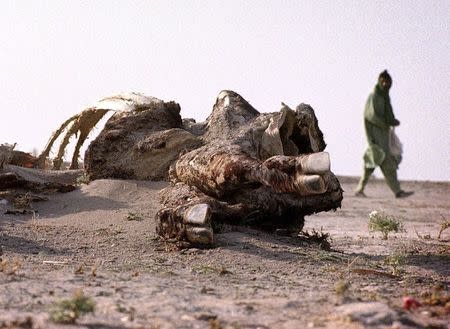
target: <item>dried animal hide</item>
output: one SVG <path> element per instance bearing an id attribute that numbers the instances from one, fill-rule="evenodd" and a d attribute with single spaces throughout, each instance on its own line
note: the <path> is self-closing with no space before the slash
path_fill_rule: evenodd
<path id="1" fill-rule="evenodd" d="M 90 145 L 85 154 L 85 168 L 91 179 L 106 178 L 111 177 L 129 179 L 166 179 L 169 167 L 178 157 L 181 151 L 199 146 L 201 142 L 199 138 L 183 128 L 179 104 L 172 102 L 164 102 L 153 97 L 151 102 L 135 106 L 134 110 L 125 112 L 118 112 L 109 119 L 101 133 Z"/>

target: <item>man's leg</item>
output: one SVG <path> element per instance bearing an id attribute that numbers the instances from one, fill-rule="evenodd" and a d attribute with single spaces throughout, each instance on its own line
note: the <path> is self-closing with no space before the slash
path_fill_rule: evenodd
<path id="1" fill-rule="evenodd" d="M 355 191 L 356 195 L 360 195 L 363 196 L 364 194 L 364 189 L 372 173 L 374 172 L 375 168 L 370 168 L 364 167 L 364 171 L 362 176 L 361 177 L 356 190 Z"/>
<path id="2" fill-rule="evenodd" d="M 386 157 L 382 164 L 380 166 L 382 172 L 385 178 L 387 184 L 394 194 L 397 195 L 401 192 L 400 184 L 397 177 L 397 166 L 395 162 L 395 160 L 390 157 Z"/>

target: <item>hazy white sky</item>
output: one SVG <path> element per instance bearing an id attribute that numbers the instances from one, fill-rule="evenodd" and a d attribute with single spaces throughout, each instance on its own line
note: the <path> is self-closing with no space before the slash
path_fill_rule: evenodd
<path id="1" fill-rule="evenodd" d="M 394 80 L 391 97 L 395 115 L 402 122 L 397 132 L 404 145 L 405 153 L 399 172 L 400 179 L 450 180 L 450 0 L 398 1 L 357 0 L 353 1 L 261 1 L 124 1 L 18 1 L 1 0 L 0 5 L 0 142 L 18 143 L 17 148 L 25 151 L 42 150 L 52 132 L 66 119 L 102 97 L 125 91 L 141 92 L 167 101 L 174 100 L 181 104 L 183 117 L 193 117 L 202 121 L 207 117 L 220 90 L 231 89 L 239 93 L 261 112 L 279 111 L 281 100 L 293 107 L 302 102 L 311 104 L 315 110 L 331 154 L 333 171 L 338 174 L 357 175 L 361 173 L 362 155 L 366 146 L 362 118 L 364 104 L 381 70 L 388 69 Z"/>

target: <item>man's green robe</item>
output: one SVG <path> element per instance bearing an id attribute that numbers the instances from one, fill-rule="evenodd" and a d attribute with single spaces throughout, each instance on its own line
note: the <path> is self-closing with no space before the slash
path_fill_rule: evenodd
<path id="1" fill-rule="evenodd" d="M 397 168 L 399 161 L 391 155 L 389 145 L 390 127 L 398 125 L 398 120 L 395 119 L 390 101 L 389 94 L 380 88 L 378 84 L 375 87 L 374 92 L 370 94 L 366 103 L 364 114 L 364 121 L 366 134 L 369 146 L 364 155 L 364 163 L 366 168 L 375 168 L 380 165 L 386 160 Z"/>
<path id="2" fill-rule="evenodd" d="M 363 192 L 364 188 L 367 183 L 370 176 L 378 165 L 382 172 L 390 189 L 397 195 L 401 191 L 397 176 L 397 169 L 400 161 L 400 157 L 395 157 L 390 153 L 389 142 L 390 130 L 392 126 L 397 126 L 400 122 L 394 117 L 390 101 L 389 94 L 383 90 L 379 85 L 376 85 L 374 92 L 369 95 L 364 112 L 364 119 L 366 134 L 369 146 L 364 155 L 364 172 L 360 180 L 356 191 Z"/>

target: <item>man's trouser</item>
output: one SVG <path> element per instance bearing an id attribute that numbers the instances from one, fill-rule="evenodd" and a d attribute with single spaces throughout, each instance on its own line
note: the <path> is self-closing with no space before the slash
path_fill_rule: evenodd
<path id="1" fill-rule="evenodd" d="M 397 165 L 394 158 L 388 155 L 384 160 L 380 166 L 380 168 L 385 178 L 387 184 L 394 194 L 396 194 L 401 191 L 400 185 L 397 176 Z M 363 192 L 366 185 L 371 174 L 374 172 L 375 168 L 370 168 L 364 167 L 364 171 L 363 175 L 360 180 L 358 186 L 356 190 L 357 191 Z"/>

